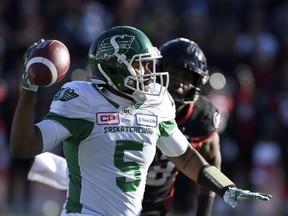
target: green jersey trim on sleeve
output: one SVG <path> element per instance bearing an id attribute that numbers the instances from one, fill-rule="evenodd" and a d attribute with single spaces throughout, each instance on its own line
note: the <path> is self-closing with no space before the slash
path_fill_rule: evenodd
<path id="1" fill-rule="evenodd" d="M 161 136 L 167 137 L 171 135 L 172 133 L 172 132 L 177 125 L 176 121 L 173 118 L 173 120 L 161 122 L 159 124 L 159 129 Z"/>
<path id="2" fill-rule="evenodd" d="M 67 165 L 69 170 L 69 192 L 65 209 L 69 213 L 75 212 L 80 213 L 83 207 L 80 201 L 81 192 L 82 184 L 81 170 L 80 170 L 78 154 L 81 141 L 88 137 L 91 133 L 94 127 L 94 123 L 86 120 L 80 119 L 73 119 L 62 116 L 52 112 L 50 112 L 46 115 L 45 119 L 49 119 L 56 120 L 66 128 L 68 129 L 72 136 L 64 140 L 63 145 L 64 154 L 67 161 Z"/>
<path id="3" fill-rule="evenodd" d="M 50 112 L 46 115 L 45 119 L 49 119 L 58 121 L 61 124 L 66 128 L 67 128 L 72 135 L 72 137 L 67 139 L 71 139 L 82 140 L 89 136 L 91 133 L 93 129 L 94 125 L 94 123 L 83 119 L 74 119 L 68 118 L 64 116 L 59 115 L 55 113 Z"/>

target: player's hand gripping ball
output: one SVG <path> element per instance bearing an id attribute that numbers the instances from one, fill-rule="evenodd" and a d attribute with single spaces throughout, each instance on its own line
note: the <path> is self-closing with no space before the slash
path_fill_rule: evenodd
<path id="1" fill-rule="evenodd" d="M 70 55 L 69 51 L 65 45 L 61 42 L 57 40 L 46 40 L 42 40 L 36 43 L 29 48 L 26 54 L 25 62 L 27 75 L 29 80 L 32 85 L 47 87 L 52 85 L 62 80 L 65 76 L 70 66 Z"/>

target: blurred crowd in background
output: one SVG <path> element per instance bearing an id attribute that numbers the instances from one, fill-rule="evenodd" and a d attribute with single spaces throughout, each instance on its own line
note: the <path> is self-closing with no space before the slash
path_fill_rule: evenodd
<path id="1" fill-rule="evenodd" d="M 216 199 L 214 207 L 215 215 L 227 215 L 231 216 L 249 212 L 248 215 L 288 215 L 288 183 L 286 171 L 288 167 L 288 6 L 288 0 L 100 0 L 96 1 L 90 0 L 0 0 L 0 177 L 0 213 L 11 212 L 35 212 L 35 184 L 26 180 L 27 173 L 33 160 L 23 160 L 12 158 L 9 151 L 9 137 L 12 118 L 19 95 L 21 78 L 24 69 L 22 56 L 30 45 L 42 38 L 60 40 L 69 48 L 71 56 L 71 65 L 68 76 L 58 85 L 48 88 L 40 88 L 35 121 L 41 120 L 48 110 L 52 98 L 63 83 L 69 81 L 74 71 L 87 69 L 87 55 L 90 44 L 102 31 L 116 25 L 130 25 L 138 28 L 147 34 L 155 46 L 159 47 L 168 40 L 178 37 L 185 37 L 197 42 L 206 55 L 210 73 L 210 81 L 202 91 L 222 113 L 222 122 L 220 130 L 222 159 L 222 171 L 240 187 L 272 194 L 273 198 L 269 203 L 244 201 L 236 210 L 226 205 L 221 198 Z M 177 184 L 173 214 L 184 214 L 193 211 L 193 185 Z M 46 197 L 49 193 L 41 193 L 37 196 Z M 57 153 L 61 154 L 61 149 L 55 149 Z M 60 199 L 65 195 L 59 193 Z"/>

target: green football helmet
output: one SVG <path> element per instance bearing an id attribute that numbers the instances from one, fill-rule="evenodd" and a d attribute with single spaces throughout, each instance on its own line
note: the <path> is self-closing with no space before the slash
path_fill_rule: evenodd
<path id="1" fill-rule="evenodd" d="M 95 66 L 94 70 L 92 72 L 92 81 L 99 85 L 100 84 L 110 85 L 113 88 L 134 98 L 139 96 L 146 98 L 146 95 L 159 95 L 168 88 L 168 84 L 169 76 L 167 72 L 156 72 L 156 60 L 162 57 L 159 50 L 153 46 L 151 42 L 145 34 L 136 28 L 128 26 L 116 26 L 102 33 L 92 44 L 89 50 L 89 63 Z M 138 62 L 140 74 L 136 72 L 132 65 L 136 61 Z M 148 61 L 150 71 L 147 75 L 147 69 L 144 68 Z"/>

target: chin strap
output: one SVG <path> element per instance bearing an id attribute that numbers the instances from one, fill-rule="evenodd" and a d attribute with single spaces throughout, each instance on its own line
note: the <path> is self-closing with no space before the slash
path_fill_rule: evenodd
<path id="1" fill-rule="evenodd" d="M 147 98 L 147 96 L 143 93 L 139 91 L 135 90 L 132 94 L 132 98 L 137 102 L 144 102 Z"/>

